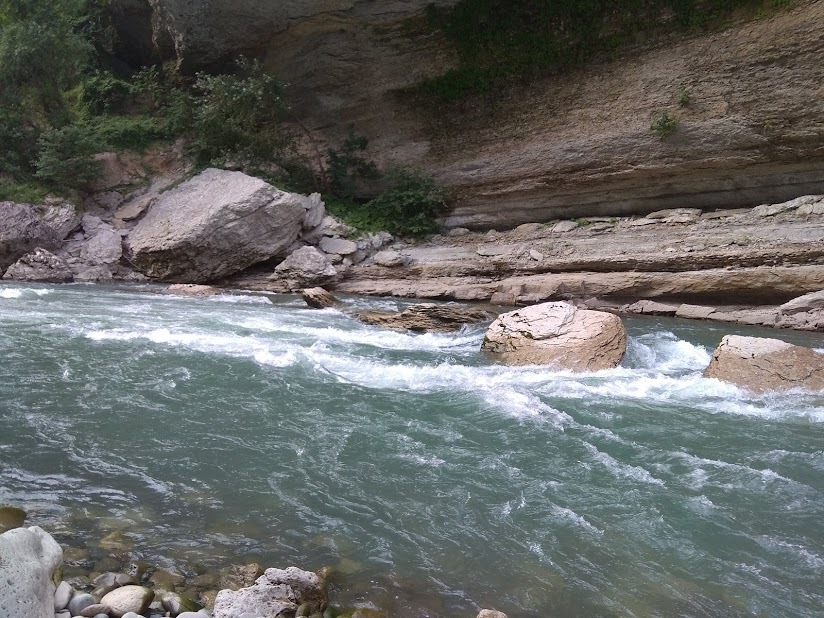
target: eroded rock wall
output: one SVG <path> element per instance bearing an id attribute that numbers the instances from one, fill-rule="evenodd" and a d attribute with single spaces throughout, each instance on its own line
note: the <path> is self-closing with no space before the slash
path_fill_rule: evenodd
<path id="1" fill-rule="evenodd" d="M 285 2 L 151 0 L 158 50 L 169 42 L 184 71 L 217 63 L 239 52 L 255 51 L 288 82 L 296 114 L 317 142 L 319 151 L 338 141 L 351 125 L 370 138 L 374 157 L 379 163 L 402 162 L 426 168 L 455 193 L 458 202 L 447 220 L 448 225 L 500 229 L 526 222 L 599 215 L 644 214 L 661 208 L 750 206 L 824 191 L 824 69 L 823 0 L 799 1 L 794 8 L 760 19 L 747 19 L 720 32 L 690 36 L 629 53 L 620 59 L 502 93 L 494 101 L 474 102 L 446 114 L 414 104 L 405 89 L 454 65 L 454 57 L 441 37 L 416 26 L 427 0 L 309 0 Z M 649 130 L 654 114 L 667 109 L 680 118 L 679 131 L 662 141 Z M 681 88 L 690 91 L 691 105 L 681 108 L 675 100 Z"/>

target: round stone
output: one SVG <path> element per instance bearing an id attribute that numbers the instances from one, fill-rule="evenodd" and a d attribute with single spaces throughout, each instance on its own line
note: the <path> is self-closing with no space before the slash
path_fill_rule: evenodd
<path id="1" fill-rule="evenodd" d="M 71 616 L 80 616 L 82 611 L 86 608 L 97 603 L 94 597 L 90 594 L 83 593 L 85 594 L 77 594 L 68 602 L 68 608 Z"/>
<path id="2" fill-rule="evenodd" d="M 63 580 L 57 587 L 55 592 L 54 603 L 55 612 L 59 612 L 67 607 L 74 593 L 72 586 Z"/>
<path id="3" fill-rule="evenodd" d="M 140 586 L 128 585 L 116 589 L 105 595 L 100 601 L 101 604 L 107 605 L 112 609 L 111 614 L 116 618 L 121 618 L 125 615 L 131 612 L 142 614 L 149 606 L 154 598 L 154 592 L 147 588 Z"/>

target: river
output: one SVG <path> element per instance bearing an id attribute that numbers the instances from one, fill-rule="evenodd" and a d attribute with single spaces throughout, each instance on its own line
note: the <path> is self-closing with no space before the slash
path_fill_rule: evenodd
<path id="1" fill-rule="evenodd" d="M 824 616 L 824 395 L 795 393 L 757 397 L 700 375 L 723 333 L 762 334 L 824 349 L 822 336 L 664 319 L 625 319 L 631 339 L 621 368 L 586 375 L 493 364 L 479 352 L 483 328 L 470 328 L 453 335 L 397 333 L 366 326 L 336 310 L 310 311 L 296 298 L 241 295 L 194 299 L 153 294 L 150 289 L 86 286 L 0 285 L 0 502 L 20 505 L 64 544 L 88 548 L 99 557 L 98 539 L 119 529 L 134 543 L 134 556 L 170 569 L 217 569 L 229 563 L 257 560 L 268 566 L 336 567 L 338 592 L 345 602 L 373 602 L 396 616 L 474 616 L 479 607 L 494 607 L 514 618 L 558 616 Z M 364 308 L 395 308 L 395 300 L 347 299 Z"/>

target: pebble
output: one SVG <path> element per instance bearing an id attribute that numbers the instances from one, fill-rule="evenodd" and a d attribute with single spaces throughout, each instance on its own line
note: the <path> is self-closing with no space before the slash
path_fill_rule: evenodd
<path id="1" fill-rule="evenodd" d="M 100 604 L 94 604 L 87 607 L 80 612 L 80 615 L 85 618 L 93 618 L 98 615 L 103 614 L 107 615 L 111 613 L 111 609 L 108 605 Z"/>
<path id="2" fill-rule="evenodd" d="M 68 608 L 71 616 L 80 616 L 83 609 L 97 603 L 96 599 L 90 594 L 77 594 L 68 602 Z"/>
<path id="3" fill-rule="evenodd" d="M 63 611 L 61 612 L 56 612 L 55 614 L 55 618 L 71 618 L 71 613 L 67 611 Z"/>
<path id="4" fill-rule="evenodd" d="M 74 593 L 72 586 L 63 580 L 57 587 L 54 598 L 54 604 L 55 612 L 59 612 L 67 607 Z"/>

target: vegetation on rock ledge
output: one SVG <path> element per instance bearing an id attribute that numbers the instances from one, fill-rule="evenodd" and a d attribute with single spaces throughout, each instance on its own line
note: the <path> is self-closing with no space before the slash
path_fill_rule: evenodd
<path id="1" fill-rule="evenodd" d="M 706 29 L 719 23 L 739 8 L 761 13 L 790 5 L 792 0 L 460 0 L 454 7 L 444 10 L 430 4 L 427 13 L 430 26 L 444 34 L 456 51 L 459 63 L 457 67 L 440 76 L 424 80 L 418 90 L 429 100 L 448 103 L 460 100 L 471 94 L 484 92 L 513 80 L 526 80 L 580 66 L 597 56 L 608 55 L 623 45 L 647 41 L 656 36 L 675 31 Z"/>

